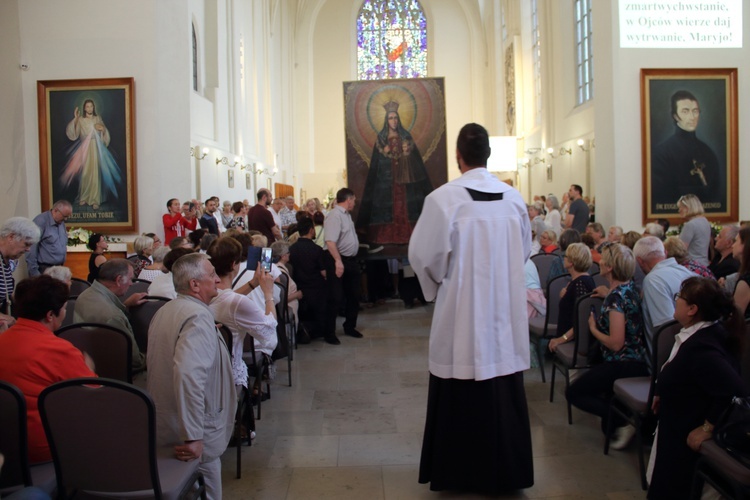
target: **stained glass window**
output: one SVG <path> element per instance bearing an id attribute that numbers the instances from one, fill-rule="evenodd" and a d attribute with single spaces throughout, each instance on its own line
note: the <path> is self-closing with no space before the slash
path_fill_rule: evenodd
<path id="1" fill-rule="evenodd" d="M 357 22 L 358 66 L 358 80 L 371 80 L 397 78 L 414 78 L 427 76 L 427 38 L 426 19 L 419 0 L 365 0 L 360 9 Z"/>

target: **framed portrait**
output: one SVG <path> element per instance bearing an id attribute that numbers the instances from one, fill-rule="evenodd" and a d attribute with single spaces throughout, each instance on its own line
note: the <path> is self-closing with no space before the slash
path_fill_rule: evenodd
<path id="1" fill-rule="evenodd" d="M 406 245 L 421 212 L 425 197 L 433 190 L 447 182 L 447 162 L 444 78 L 419 78 L 348 82 L 344 82 L 344 100 L 347 173 L 347 185 L 356 194 L 357 202 L 352 213 L 358 232 L 365 235 L 367 243 L 385 245 Z"/>
<path id="2" fill-rule="evenodd" d="M 737 68 L 708 68 L 704 69 L 641 69 L 643 223 L 664 217 L 673 225 L 682 223 L 677 204 L 680 197 L 687 194 L 694 194 L 701 200 L 708 219 L 719 221 L 736 221 L 738 217 L 738 139 Z"/>
<path id="3" fill-rule="evenodd" d="M 227 175 L 228 173 L 228 187 L 230 188 L 234 188 L 235 184 L 234 171 L 232 170 L 228 170 Z"/>
<path id="4" fill-rule="evenodd" d="M 271 178 L 267 178 L 267 186 L 266 186 L 269 191 L 272 191 L 273 183 Z"/>
<path id="5" fill-rule="evenodd" d="M 246 173 L 245 175 L 246 187 L 247 190 L 252 190 L 251 174 L 250 173 Z"/>
<path id="6" fill-rule="evenodd" d="M 102 233 L 137 233 L 137 188 L 136 179 L 134 78 L 109 78 L 105 79 L 60 80 L 37 81 L 37 86 L 42 210 L 49 210 L 55 201 L 63 199 L 72 203 L 73 211 L 67 222 L 68 226 L 78 226 Z"/>

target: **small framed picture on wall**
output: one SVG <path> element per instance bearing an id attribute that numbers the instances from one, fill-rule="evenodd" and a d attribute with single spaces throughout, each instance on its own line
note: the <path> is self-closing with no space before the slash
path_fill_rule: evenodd
<path id="1" fill-rule="evenodd" d="M 233 170 L 228 170 L 228 187 L 230 188 L 234 188 L 235 185 L 234 172 Z"/>

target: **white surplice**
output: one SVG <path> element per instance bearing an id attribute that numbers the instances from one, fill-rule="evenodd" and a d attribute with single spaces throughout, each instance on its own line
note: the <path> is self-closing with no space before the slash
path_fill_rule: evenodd
<path id="1" fill-rule="evenodd" d="M 524 266 L 530 254 L 531 232 L 526 205 L 519 192 L 496 178 L 484 168 L 474 168 L 455 180 L 438 188 L 426 198 L 422 212 L 409 243 L 409 260 L 417 275 L 425 297 L 428 301 L 436 299 L 430 337 L 429 362 L 430 373 L 444 379 L 485 380 L 526 370 L 530 364 Z M 503 193 L 502 201 L 474 201 L 466 188 L 486 193 Z"/>

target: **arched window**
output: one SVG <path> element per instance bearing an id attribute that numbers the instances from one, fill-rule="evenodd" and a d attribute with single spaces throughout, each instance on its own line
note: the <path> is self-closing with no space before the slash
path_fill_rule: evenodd
<path id="1" fill-rule="evenodd" d="M 358 71 L 358 80 L 371 80 L 397 78 L 414 78 L 427 76 L 427 38 L 426 19 L 419 0 L 364 0 L 357 19 Z"/>
<path id="2" fill-rule="evenodd" d="M 194 24 L 192 24 L 192 80 L 193 90 L 197 92 L 198 90 L 198 55 L 197 38 Z"/>

